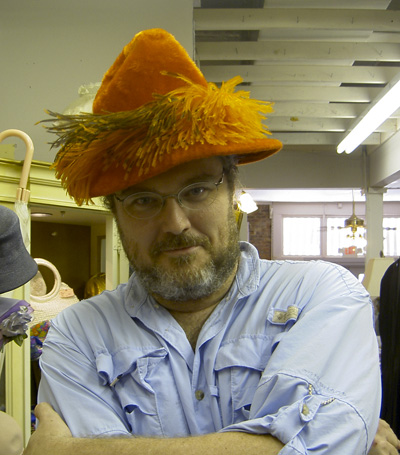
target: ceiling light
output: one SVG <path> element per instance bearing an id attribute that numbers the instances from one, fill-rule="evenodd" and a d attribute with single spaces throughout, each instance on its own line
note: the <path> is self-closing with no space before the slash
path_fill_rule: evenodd
<path id="1" fill-rule="evenodd" d="M 248 214 L 253 212 L 257 210 L 258 208 L 257 204 L 255 202 L 249 193 L 242 191 L 238 199 L 238 205 L 241 211 Z"/>
<path id="2" fill-rule="evenodd" d="M 337 153 L 350 153 L 370 135 L 388 118 L 400 107 L 400 73 L 392 81 L 388 83 L 381 95 L 375 100 L 365 113 L 361 115 L 355 125 L 343 140 L 339 144 L 337 148 Z"/>
<path id="3" fill-rule="evenodd" d="M 44 212 L 32 212 L 31 215 L 31 217 L 37 218 L 41 218 L 48 217 L 52 216 L 52 213 Z"/>

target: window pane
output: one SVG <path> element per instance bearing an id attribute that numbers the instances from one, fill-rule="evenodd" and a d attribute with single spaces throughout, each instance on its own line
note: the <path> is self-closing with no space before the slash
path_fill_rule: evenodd
<path id="1" fill-rule="evenodd" d="M 341 249 L 345 246 L 346 242 L 347 229 L 342 229 L 345 225 L 345 217 L 337 218 L 327 218 L 327 256 L 342 256 Z"/>
<path id="2" fill-rule="evenodd" d="M 361 255 L 365 254 L 365 232 L 366 234 L 365 228 L 358 228 L 355 234 L 355 238 L 350 237 L 352 234 L 350 228 L 344 228 L 346 218 L 342 217 L 337 217 L 333 218 L 327 218 L 327 256 L 357 255 Z"/>
<path id="3" fill-rule="evenodd" d="M 321 234 L 321 222 L 320 218 L 310 217 L 305 218 L 295 217 L 283 217 L 283 256 L 321 256 L 321 242 L 320 238 Z"/>
<path id="4" fill-rule="evenodd" d="M 385 256 L 400 256 L 400 218 L 383 218 L 383 251 Z"/>

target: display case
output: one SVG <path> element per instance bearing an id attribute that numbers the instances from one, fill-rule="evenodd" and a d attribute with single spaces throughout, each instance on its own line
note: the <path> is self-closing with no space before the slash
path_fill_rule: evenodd
<path id="1" fill-rule="evenodd" d="M 31 165 L 28 183 L 30 197 L 28 205 L 29 217 L 26 228 L 30 238 L 30 250 L 33 257 L 42 257 L 56 263 L 63 280 L 70 281 L 69 285 L 76 288 L 76 293 L 79 298 L 83 298 L 82 287 L 89 277 L 101 272 L 105 273 L 105 288 L 112 289 L 129 278 L 129 264 L 121 246 L 115 223 L 112 216 L 102 205 L 100 200 L 94 200 L 92 204 L 78 207 L 61 186 L 59 181 L 55 178 L 54 171 L 49 163 L 33 161 Z M 3 387 L 6 412 L 14 417 L 23 429 L 26 443 L 31 431 L 31 391 L 30 344 L 29 337 L 20 348 L 14 343 L 7 344 L 3 353 L 4 361 Z M 6 158 L 0 158 L 0 204 L 13 209 L 23 164 L 24 163 Z M 30 301 L 29 284 L 14 291 L 8 296 Z"/>

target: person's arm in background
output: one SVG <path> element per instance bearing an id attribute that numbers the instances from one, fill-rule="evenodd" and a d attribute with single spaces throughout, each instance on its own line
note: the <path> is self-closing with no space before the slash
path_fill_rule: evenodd
<path id="1" fill-rule="evenodd" d="M 395 434 L 387 422 L 381 419 L 379 423 L 379 427 L 368 455 L 397 455 L 400 450 L 400 441 Z"/>
<path id="2" fill-rule="evenodd" d="M 23 448 L 23 437 L 21 429 L 16 421 L 9 415 L 5 413 L 0 411 L 0 455 L 21 455 Z"/>

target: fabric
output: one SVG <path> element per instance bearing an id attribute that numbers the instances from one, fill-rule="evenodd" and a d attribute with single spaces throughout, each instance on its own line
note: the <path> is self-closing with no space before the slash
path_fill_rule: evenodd
<path id="1" fill-rule="evenodd" d="M 247 243 L 241 243 L 242 253 L 239 270 L 230 290 L 203 326 L 194 352 L 181 328 L 169 313 L 146 294 L 133 275 L 128 283 L 68 308 L 52 322 L 41 357 L 42 378 L 38 401 L 49 401 L 65 420 L 74 436 L 187 436 L 222 431 L 239 431 L 257 434 L 271 433 L 285 444 L 280 454 L 366 454 L 377 429 L 380 403 L 380 379 L 377 343 L 373 327 L 372 305 L 367 293 L 355 277 L 341 267 L 323 262 L 259 261 L 256 249 Z"/>
<path id="2" fill-rule="evenodd" d="M 50 327 L 50 321 L 43 321 L 31 327 L 30 332 L 31 356 L 31 361 L 38 360 L 38 359 L 42 353 L 42 349 L 43 343 L 47 335 L 48 331 Z"/>
<path id="3" fill-rule="evenodd" d="M 25 338 L 29 335 L 25 333 L 28 329 L 28 325 L 32 319 L 33 308 L 24 300 L 19 300 L 11 298 L 0 297 L 0 350 L 2 350 L 4 345 L 14 340 L 20 347 Z"/>
<path id="4" fill-rule="evenodd" d="M 400 436 L 400 335 L 399 331 L 400 327 L 400 259 L 399 259 L 387 269 L 381 281 L 380 292 L 380 303 L 379 324 L 382 347 L 381 354 L 382 380 L 382 404 L 381 417 L 389 423 L 391 427 L 398 437 Z"/>

